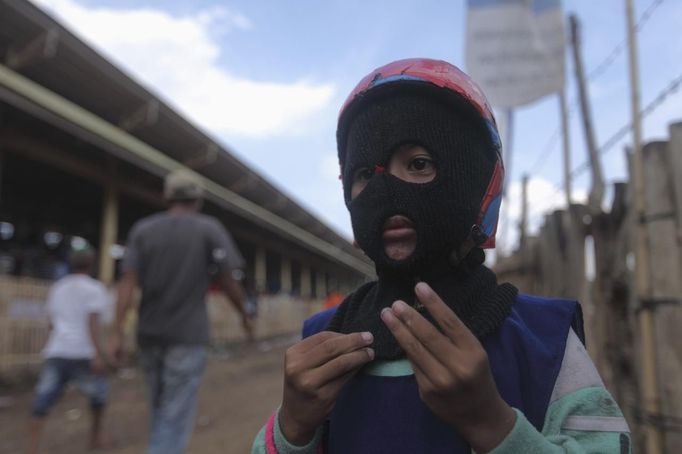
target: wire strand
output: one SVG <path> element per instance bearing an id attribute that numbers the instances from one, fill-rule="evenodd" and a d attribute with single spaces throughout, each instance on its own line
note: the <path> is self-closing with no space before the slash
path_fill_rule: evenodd
<path id="1" fill-rule="evenodd" d="M 665 102 L 667 99 L 678 91 L 682 85 L 682 72 L 677 76 L 651 101 L 640 111 L 640 119 L 646 118 Z M 599 156 L 603 156 L 608 152 L 631 132 L 634 124 L 630 122 L 620 128 L 606 140 L 602 146 L 597 151 Z M 591 162 L 588 160 L 576 167 L 569 173 L 572 179 L 580 175 L 591 167 Z M 546 205 L 546 202 L 560 194 L 563 189 L 559 188 L 544 200 L 542 205 Z M 544 210 L 544 208 L 539 209 Z"/>
<path id="2" fill-rule="evenodd" d="M 539 173 L 546 163 L 549 157 L 554 151 L 557 144 L 562 133 L 560 124 L 554 131 L 547 141 L 544 147 L 541 148 L 541 152 L 535 160 L 528 173 L 532 174 Z M 611 67 L 626 48 L 627 41 L 625 39 L 614 47 L 610 53 L 592 70 L 588 72 L 587 78 L 587 82 L 591 82 L 602 75 Z M 635 31 L 639 33 L 650 19 L 655 11 L 665 0 L 654 0 L 645 10 L 641 15 L 635 26 Z M 574 99 L 569 105 L 567 112 L 568 119 L 572 116 L 578 104 L 578 100 Z"/>

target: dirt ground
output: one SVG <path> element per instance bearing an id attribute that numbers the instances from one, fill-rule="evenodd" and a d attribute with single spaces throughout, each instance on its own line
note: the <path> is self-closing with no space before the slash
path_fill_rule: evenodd
<path id="1" fill-rule="evenodd" d="M 202 384 L 195 428 L 187 454 L 229 454 L 248 453 L 255 435 L 281 399 L 282 376 L 281 372 L 284 350 L 295 341 L 295 337 L 285 337 L 213 353 Z M 107 409 L 105 424 L 106 447 L 98 452 L 109 454 L 136 454 L 145 452 L 148 422 L 147 404 L 142 374 L 134 369 L 129 369 L 110 379 L 110 403 Z M 74 454 L 85 451 L 89 421 L 87 399 L 74 390 L 69 390 L 52 410 L 47 421 L 41 452 L 53 454 Z M 22 452 L 32 393 L 27 391 L 0 393 L 0 454 L 18 454 Z"/>

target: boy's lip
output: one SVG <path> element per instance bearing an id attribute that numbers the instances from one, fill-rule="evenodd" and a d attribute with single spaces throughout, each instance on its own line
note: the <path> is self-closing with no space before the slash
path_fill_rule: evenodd
<path id="1" fill-rule="evenodd" d="M 413 237 L 416 233 L 412 221 L 407 217 L 400 215 L 395 215 L 388 218 L 383 225 L 383 232 L 382 236 L 383 240 L 393 241 L 406 239 L 409 237 Z"/>

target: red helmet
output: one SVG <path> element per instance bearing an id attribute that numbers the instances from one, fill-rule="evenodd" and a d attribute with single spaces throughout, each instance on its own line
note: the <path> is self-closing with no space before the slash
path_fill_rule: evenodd
<path id="1" fill-rule="evenodd" d="M 394 61 L 373 71 L 361 80 L 348 97 L 341 108 L 338 121 L 340 126 L 345 119 L 345 114 L 351 105 L 377 87 L 389 84 L 398 84 L 404 81 L 414 81 L 427 83 L 450 90 L 460 95 L 472 105 L 480 115 L 487 127 L 497 160 L 486 192 L 481 202 L 477 224 L 487 238 L 480 246 L 484 248 L 494 248 L 501 201 L 504 177 L 504 169 L 502 161 L 502 147 L 492 110 L 485 96 L 478 86 L 472 81 L 470 77 L 453 65 L 444 61 L 421 58 Z"/>

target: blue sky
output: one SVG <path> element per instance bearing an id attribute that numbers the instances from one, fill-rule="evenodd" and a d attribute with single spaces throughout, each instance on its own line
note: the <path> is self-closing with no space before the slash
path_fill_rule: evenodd
<path id="1" fill-rule="evenodd" d="M 419 56 L 444 59 L 464 68 L 465 0 L 438 1 L 382 0 L 373 1 L 337 0 L 246 1 L 36 0 L 74 31 L 120 65 L 135 78 L 168 100 L 213 136 L 233 149 L 236 155 L 348 238 L 352 235 L 337 175 L 334 132 L 338 108 L 357 81 L 371 70 L 394 59 Z M 681 2 L 669 0 L 662 2 L 639 35 L 643 106 L 682 71 Z M 509 245 L 514 241 L 513 229 L 518 212 L 519 183 L 522 173 L 531 169 L 559 123 L 557 99 L 553 96 L 516 110 L 508 219 Z M 595 68 L 625 37 L 624 0 L 567 0 L 563 2 L 566 12 L 575 12 L 582 22 L 584 59 L 587 70 Z M 630 119 L 626 54 L 622 53 L 603 75 L 589 85 L 599 145 Z M 562 205 L 563 195 L 551 196 L 562 183 L 561 151 L 558 140 L 537 174 L 532 176 L 531 197 L 534 228 L 541 222 L 543 210 Z M 644 138 L 665 138 L 668 122 L 682 119 L 682 95 L 675 94 L 644 122 Z M 606 156 L 603 163 L 607 182 L 626 177 L 622 141 Z M 575 167 L 587 156 L 578 114 L 571 117 L 572 160 Z M 590 181 L 586 174 L 574 182 L 576 197 L 584 197 Z M 567 63 L 568 101 L 576 99 L 570 59 Z M 638 16 L 656 0 L 635 0 Z"/>

